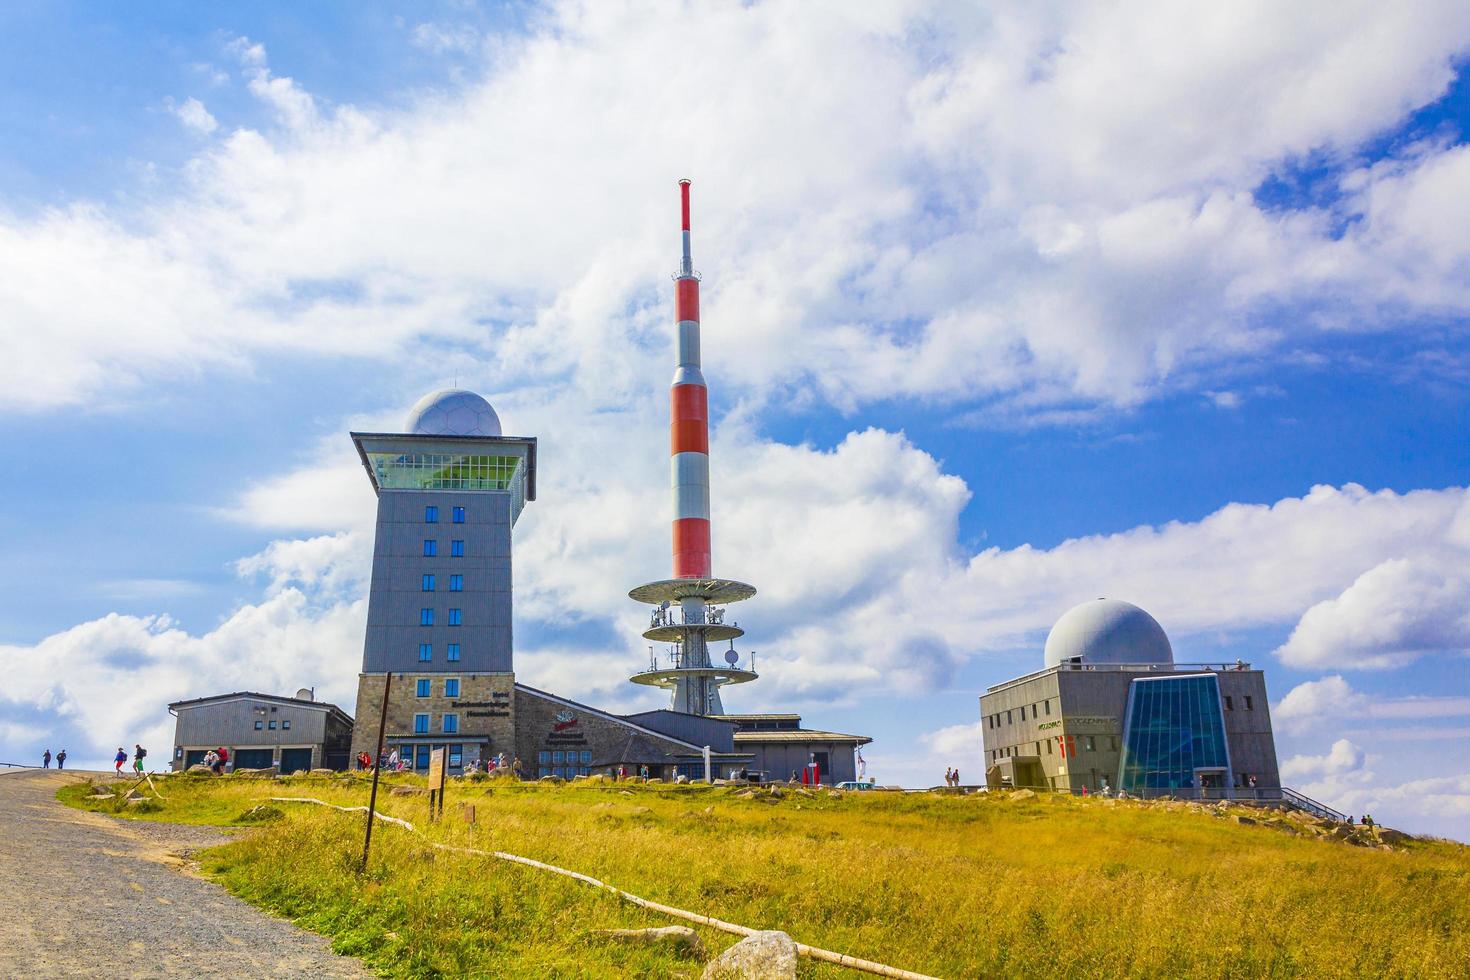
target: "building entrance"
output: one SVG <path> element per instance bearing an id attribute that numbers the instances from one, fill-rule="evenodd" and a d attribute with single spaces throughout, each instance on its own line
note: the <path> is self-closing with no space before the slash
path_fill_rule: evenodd
<path id="1" fill-rule="evenodd" d="M 294 772 L 307 770 L 311 769 L 312 753 L 312 748 L 282 748 L 281 752 L 280 773 L 284 775 Z"/>

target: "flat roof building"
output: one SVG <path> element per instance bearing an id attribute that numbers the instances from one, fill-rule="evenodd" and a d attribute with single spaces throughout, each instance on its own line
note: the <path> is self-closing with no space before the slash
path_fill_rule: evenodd
<path id="1" fill-rule="evenodd" d="M 1091 793 L 1122 791 L 1132 795 L 1279 799 L 1282 794 L 1263 672 L 1246 663 L 1176 663 L 1166 633 L 1146 611 L 1123 601 L 1099 599 L 1076 606 L 1057 621 L 1046 641 L 1043 669 L 989 688 L 980 700 L 987 785 Z"/>
<path id="2" fill-rule="evenodd" d="M 283 773 L 320 768 L 346 769 L 353 719 L 334 704 L 316 701 L 305 688 L 295 698 L 245 691 L 178 701 L 167 706 L 177 719 L 171 768 L 178 772 L 202 761 L 207 751 L 224 746 L 230 753 L 229 767 L 243 769 L 277 768 Z"/>

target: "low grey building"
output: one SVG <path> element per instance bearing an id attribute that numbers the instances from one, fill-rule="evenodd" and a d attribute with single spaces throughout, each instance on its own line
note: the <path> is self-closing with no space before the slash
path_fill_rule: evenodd
<path id="1" fill-rule="evenodd" d="M 335 705 L 314 700 L 304 688 L 295 698 L 254 692 L 237 692 L 174 702 L 168 708 L 177 719 L 171 768 L 178 772 L 202 761 L 207 751 L 223 747 L 229 751 L 231 768 L 279 768 L 282 773 L 319 768 L 348 769 L 353 719 Z"/>
<path id="2" fill-rule="evenodd" d="M 1075 607 L 1058 620 L 1046 642 L 1043 669 L 989 688 L 980 699 L 987 785 L 1079 792 L 1124 791 L 1133 795 L 1280 799 L 1282 794 L 1263 672 L 1246 663 L 1176 663 L 1167 637 L 1157 622 L 1142 609 L 1117 600 L 1099 599 Z"/>
<path id="3" fill-rule="evenodd" d="M 751 768 L 767 781 L 801 780 L 803 772 L 814 781 L 827 786 L 859 778 L 859 754 L 861 746 L 872 741 L 870 737 L 802 728 L 800 714 L 767 713 L 724 715 L 724 719 L 736 722 L 739 726 L 734 736 L 735 748 L 752 756 Z"/>

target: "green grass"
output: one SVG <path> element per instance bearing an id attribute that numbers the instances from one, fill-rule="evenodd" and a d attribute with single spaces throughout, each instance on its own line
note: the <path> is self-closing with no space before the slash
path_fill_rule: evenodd
<path id="1" fill-rule="evenodd" d="M 1450 842 L 1416 841 L 1395 853 L 1351 846 L 1187 810 L 1042 795 L 1037 800 L 875 793 L 740 799 L 731 788 L 604 785 L 558 787 L 498 782 L 452 785 L 443 823 L 428 825 L 425 799 L 379 794 L 383 811 L 414 821 L 424 837 L 380 824 L 369 875 L 356 876 L 363 817 L 280 803 L 284 817 L 202 857 L 204 869 L 240 896 L 333 938 L 335 946 L 390 976 L 698 976 L 699 964 L 589 936 L 590 929 L 670 924 L 669 920 L 572 881 L 503 862 L 434 852 L 424 840 L 503 850 L 583 872 L 647 898 L 758 928 L 780 928 L 799 941 L 942 977 L 998 975 L 1259 977 L 1470 976 L 1470 850 Z M 176 776 L 158 785 L 168 798 L 138 819 L 231 824 L 267 796 L 310 796 L 350 806 L 366 803 L 366 783 L 352 776 L 263 781 Z M 86 787 L 68 787 L 65 802 L 112 812 L 114 804 L 83 799 Z M 700 930 L 712 951 L 728 946 L 736 937 Z M 848 972 L 803 961 L 804 977 Z M 457 812 L 458 802 L 474 803 L 478 820 L 472 827 Z M 394 776 L 384 784 L 423 785 L 416 777 Z"/>

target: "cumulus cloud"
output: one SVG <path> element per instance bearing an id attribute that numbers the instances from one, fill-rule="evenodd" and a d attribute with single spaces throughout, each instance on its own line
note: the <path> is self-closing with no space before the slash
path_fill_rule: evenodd
<path id="1" fill-rule="evenodd" d="M 1470 716 L 1470 696 L 1370 696 L 1356 690 L 1340 675 L 1330 675 L 1319 680 L 1304 682 L 1291 689 L 1272 710 L 1275 721 L 1290 732 L 1310 731 L 1327 723 L 1357 722 L 1360 726 L 1373 724 L 1375 737 L 1391 737 L 1396 734 L 1431 738 L 1444 729 L 1402 728 L 1383 728 L 1383 722 L 1417 721 Z"/>
<path id="2" fill-rule="evenodd" d="M 1470 40 L 1470 12 L 1450 1 L 1392 7 L 1231 5 L 1205 16 L 1143 4 L 1053 10 L 1034 5 L 982 14 L 916 2 L 875 7 L 725 3 L 678 8 L 636 3 L 557 3 L 538 13 L 527 35 L 497 38 L 464 83 L 386 108 L 325 104 L 272 66 L 262 44 L 242 37 L 228 45 L 251 93 L 274 111 L 275 126 L 237 130 L 198 153 L 172 194 L 123 207 L 83 203 L 38 217 L 0 219 L 0 263 L 18 273 L 0 287 L 14 349 L 0 370 L 0 399 L 31 410 L 125 395 L 142 382 L 247 367 L 273 352 L 386 357 L 429 339 L 465 347 L 517 387 L 557 377 L 617 409 L 652 376 L 654 292 L 672 250 L 666 180 L 685 172 L 698 179 L 696 257 L 721 271 L 706 290 L 706 320 L 741 330 L 725 375 L 755 398 L 819 397 L 846 410 L 892 396 L 1053 410 L 1060 401 L 1124 406 L 1183 385 L 1218 392 L 1211 373 L 1288 340 L 1309 345 L 1322 326 L 1388 330 L 1469 306 L 1466 222 L 1442 219 L 1470 208 L 1465 147 L 1424 143 L 1371 166 L 1355 163 L 1355 150 L 1444 93 Z M 1252 193 L 1265 176 L 1317 153 L 1341 174 L 1332 205 L 1268 211 Z M 645 52 L 698 49 L 675 86 Z M 421 44 L 466 47 L 460 36 L 425 26 Z M 1313 316 L 1274 316 L 1293 303 L 1311 304 Z"/>
<path id="3" fill-rule="evenodd" d="M 1316 604 L 1306 611 L 1288 639 L 1276 652 L 1285 663 L 1299 667 L 1339 667 L 1384 668 L 1400 666 L 1430 652 L 1470 652 L 1470 577 L 1462 573 L 1463 565 L 1442 566 L 1421 559 L 1393 558 L 1366 571 L 1339 595 Z"/>
<path id="4" fill-rule="evenodd" d="M 1372 774 L 1365 772 L 1367 757 L 1362 749 L 1347 739 L 1337 739 L 1327 753 L 1319 756 L 1303 755 L 1293 756 L 1282 763 L 1279 770 L 1284 781 L 1319 781 L 1328 777 L 1340 779 Z"/>

